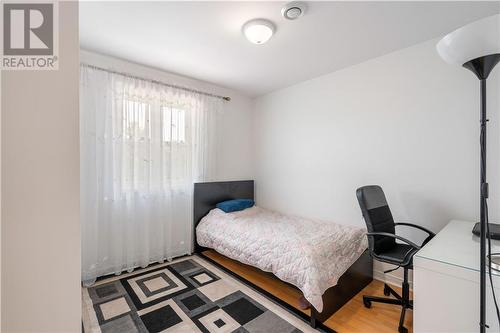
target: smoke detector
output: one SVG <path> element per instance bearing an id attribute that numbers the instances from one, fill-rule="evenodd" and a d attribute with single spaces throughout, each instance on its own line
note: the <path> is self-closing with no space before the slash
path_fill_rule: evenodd
<path id="1" fill-rule="evenodd" d="M 295 20 L 304 15 L 306 8 L 306 4 L 303 2 L 292 2 L 288 3 L 283 7 L 281 11 L 282 15 L 285 19 L 291 20 Z"/>

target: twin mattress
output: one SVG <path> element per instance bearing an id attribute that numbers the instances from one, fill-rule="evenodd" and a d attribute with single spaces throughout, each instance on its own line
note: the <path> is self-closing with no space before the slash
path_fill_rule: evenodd
<path id="1" fill-rule="evenodd" d="M 366 228 L 355 227 L 285 215 L 255 206 L 238 212 L 226 213 L 219 209 L 213 209 L 201 220 L 196 229 L 197 241 L 200 246 L 211 248 L 228 257 L 258 268 L 264 271 L 271 272 L 282 280 L 295 286 L 302 291 L 304 296 L 319 313 L 323 311 L 322 295 L 329 288 L 336 285 L 339 279 L 367 248 Z"/>

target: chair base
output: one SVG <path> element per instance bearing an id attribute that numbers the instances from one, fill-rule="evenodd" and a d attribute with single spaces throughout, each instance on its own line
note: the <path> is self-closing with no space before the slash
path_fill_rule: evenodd
<path id="1" fill-rule="evenodd" d="M 381 303 L 398 305 L 402 307 L 398 329 L 399 333 L 407 333 L 408 329 L 404 325 L 405 314 L 407 309 L 413 309 L 413 301 L 409 299 L 409 283 L 403 283 L 403 296 L 400 295 L 389 286 L 386 284 L 384 284 L 384 295 L 388 296 L 392 295 L 396 298 L 388 298 L 373 296 L 363 296 L 363 303 L 366 308 L 371 308 L 372 302 L 376 302 Z"/>

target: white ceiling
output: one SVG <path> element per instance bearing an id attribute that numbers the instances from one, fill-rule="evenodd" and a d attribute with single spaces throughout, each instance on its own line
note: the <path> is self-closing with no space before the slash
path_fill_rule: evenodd
<path id="1" fill-rule="evenodd" d="M 238 90 L 250 96 L 256 96 L 315 77 L 443 35 L 469 22 L 500 12 L 500 2 L 309 2 L 307 14 L 296 21 L 288 21 L 281 17 L 280 10 L 284 2 L 121 2 L 80 2 L 80 40 L 81 48 L 121 58 L 171 72 L 199 79 Z M 275 23 L 277 30 L 272 39 L 264 45 L 252 45 L 242 35 L 241 28 L 244 23 L 252 18 L 267 18 Z"/>

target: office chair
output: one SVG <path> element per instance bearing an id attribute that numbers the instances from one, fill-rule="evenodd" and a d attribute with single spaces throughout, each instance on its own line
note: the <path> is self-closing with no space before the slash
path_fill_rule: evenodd
<path id="1" fill-rule="evenodd" d="M 388 205 L 383 191 L 381 187 L 376 185 L 360 187 L 356 191 L 357 198 L 368 230 L 367 234 L 370 254 L 375 260 L 399 266 L 383 273 L 387 273 L 394 270 L 402 266 L 404 270 L 404 277 L 402 287 L 402 295 L 399 294 L 386 284 L 384 284 L 384 295 L 388 296 L 392 294 L 395 298 L 387 298 L 371 296 L 363 296 L 363 300 L 365 307 L 370 308 L 372 302 L 376 302 L 399 305 L 402 307 L 398 330 L 401 333 L 406 333 L 409 331 L 404 326 L 404 321 L 406 309 L 413 309 L 413 302 L 410 298 L 409 293 L 408 270 L 413 268 L 413 256 L 419 249 L 434 237 L 434 233 L 420 226 L 409 223 L 395 223 Z M 396 235 L 395 231 L 395 227 L 400 225 L 416 228 L 425 232 L 429 235 L 420 246 L 400 236 Z M 403 242 L 398 244 L 396 240 Z"/>

